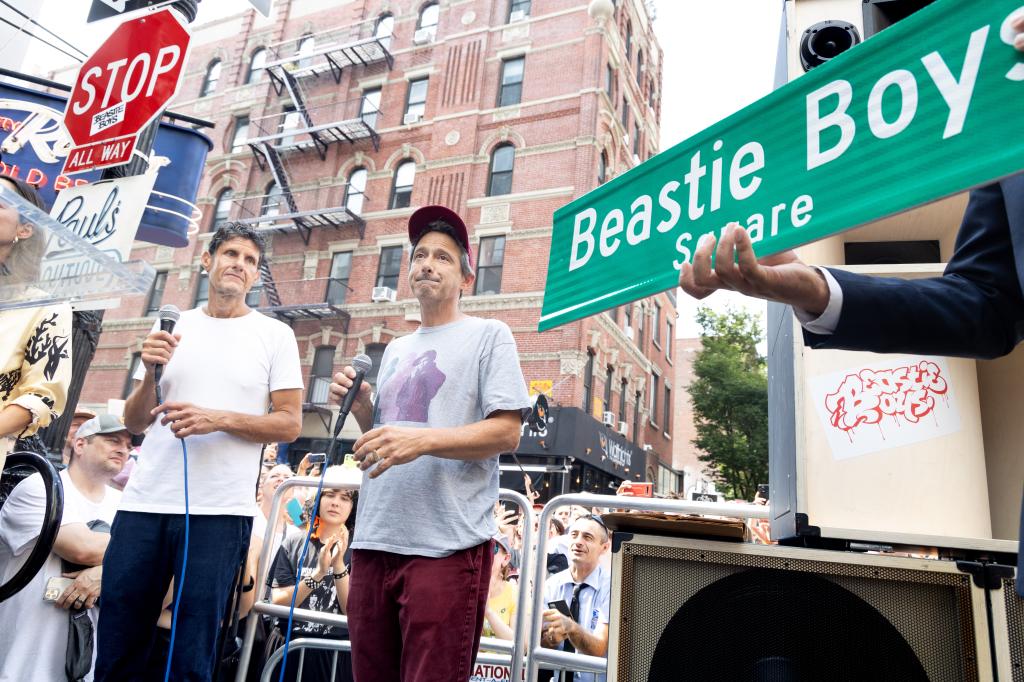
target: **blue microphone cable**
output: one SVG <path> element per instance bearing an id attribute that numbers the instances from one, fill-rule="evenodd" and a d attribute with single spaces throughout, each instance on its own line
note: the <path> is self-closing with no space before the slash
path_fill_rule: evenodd
<path id="1" fill-rule="evenodd" d="M 185 580 L 188 558 L 189 534 L 189 501 L 187 455 L 187 448 L 184 437 L 181 441 L 183 457 L 184 485 L 185 519 L 184 544 L 181 573 L 178 582 L 174 604 L 165 673 L 164 682 L 169 682 L 175 640 L 177 621 Z"/>
<path id="2" fill-rule="evenodd" d="M 297 564 L 294 587 L 290 605 L 284 644 L 284 651 L 281 661 L 278 681 L 283 682 L 284 680 L 291 637 L 294 612 L 296 605 L 296 601 L 303 564 L 314 529 L 315 521 L 319 511 L 319 506 L 327 467 L 328 457 L 322 456 L 324 460 L 321 466 L 321 471 L 311 516 L 309 526 Z M 331 452 L 336 447 L 336 443 L 332 443 Z"/>

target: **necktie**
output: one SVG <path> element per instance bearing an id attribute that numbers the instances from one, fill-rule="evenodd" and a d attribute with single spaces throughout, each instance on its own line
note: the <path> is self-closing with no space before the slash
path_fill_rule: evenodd
<path id="1" fill-rule="evenodd" d="M 573 585 L 573 591 L 570 606 L 570 614 L 573 621 L 579 624 L 579 615 L 580 609 L 579 594 L 581 590 L 587 584 L 583 583 L 579 583 Z M 575 652 L 576 650 L 572 642 L 566 639 L 564 650 L 568 652 Z M 564 682 L 574 682 L 574 672 L 566 671 L 564 678 Z"/>

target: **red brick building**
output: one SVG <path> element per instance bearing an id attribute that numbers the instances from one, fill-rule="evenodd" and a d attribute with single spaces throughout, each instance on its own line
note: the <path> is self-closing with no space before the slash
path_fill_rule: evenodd
<path id="1" fill-rule="evenodd" d="M 291 455 L 322 445 L 332 413 L 326 402 L 326 378 L 361 351 L 378 360 L 388 342 L 417 328 L 418 306 L 407 284 L 406 220 L 417 206 L 440 202 L 460 212 L 469 227 L 478 267 L 476 290 L 462 300 L 465 313 L 503 319 L 515 334 L 527 382 L 562 406 L 582 407 L 598 417 L 593 424 L 643 452 L 646 471 L 628 471 L 587 452 L 553 453 L 553 458 L 578 458 L 594 468 L 592 490 L 621 478 L 655 478 L 658 460 L 672 466 L 674 291 L 543 333 L 537 333 L 554 210 L 658 151 L 662 56 L 645 5 L 638 0 L 518 0 L 361 0 L 279 0 L 269 21 L 250 11 L 195 28 L 186 81 L 172 109 L 217 123 L 198 202 L 203 212 L 198 234 L 181 250 L 138 243 L 135 256 L 148 260 L 159 272 L 153 292 L 109 312 L 81 402 L 98 408 L 127 393 L 127 377 L 155 311 L 165 302 L 187 308 L 203 302 L 207 285 L 198 263 L 216 223 L 239 219 L 265 232 L 269 245 L 262 287 L 252 292 L 251 305 L 290 322 L 298 339 L 307 385 L 305 428 Z M 559 489 L 569 477 L 544 479 Z"/>

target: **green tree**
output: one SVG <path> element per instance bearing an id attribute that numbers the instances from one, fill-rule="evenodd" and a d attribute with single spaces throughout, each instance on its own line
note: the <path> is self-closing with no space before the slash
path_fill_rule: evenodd
<path id="1" fill-rule="evenodd" d="M 724 486 L 726 494 L 738 499 L 753 500 L 757 485 L 768 481 L 768 403 L 766 361 L 757 351 L 757 344 L 763 339 L 758 317 L 742 310 L 729 309 L 721 314 L 702 306 L 696 316 L 701 328 L 702 349 L 697 353 L 694 363 L 695 378 L 689 388 L 693 407 L 697 436 L 692 443 L 703 452 L 698 459 L 711 465 L 719 482 Z"/>

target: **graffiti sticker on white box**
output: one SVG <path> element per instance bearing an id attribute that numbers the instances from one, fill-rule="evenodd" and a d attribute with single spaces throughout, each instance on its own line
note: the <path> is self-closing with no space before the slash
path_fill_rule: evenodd
<path id="1" fill-rule="evenodd" d="M 812 398 L 834 457 L 839 460 L 860 456 L 948 435 L 960 430 L 961 422 L 950 377 L 949 365 L 944 358 L 919 356 L 882 360 L 813 378 L 809 381 Z"/>

